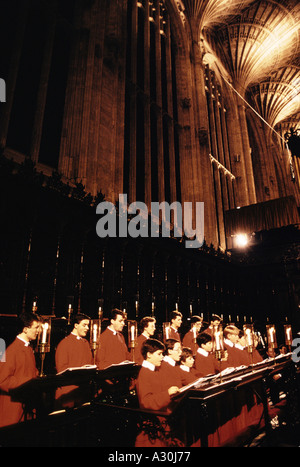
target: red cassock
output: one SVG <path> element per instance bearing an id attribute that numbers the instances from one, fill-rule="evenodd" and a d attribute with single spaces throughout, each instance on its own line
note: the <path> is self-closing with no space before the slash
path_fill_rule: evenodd
<path id="1" fill-rule="evenodd" d="M 185 347 L 187 347 L 191 349 L 193 353 L 193 355 L 195 355 L 198 348 L 198 346 L 196 342 L 195 343 L 195 338 L 193 330 L 192 329 L 186 333 L 183 339 L 182 344 Z"/>
<path id="2" fill-rule="evenodd" d="M 136 383 L 136 388 L 139 401 L 140 408 L 148 410 L 157 410 L 162 411 L 166 410 L 171 400 L 167 389 L 164 388 L 163 381 L 157 368 L 153 371 L 148 368 L 142 366 L 139 373 Z"/>
<path id="3" fill-rule="evenodd" d="M 93 358 L 89 343 L 86 338 L 80 338 L 71 333 L 60 342 L 57 347 L 55 357 L 55 359 L 57 374 L 69 368 L 93 364 Z M 76 401 L 81 402 L 84 397 L 83 392 L 76 386 L 65 386 L 57 389 L 55 399 L 60 401 L 63 407 L 68 407 L 73 406 Z"/>
<path id="4" fill-rule="evenodd" d="M 97 351 L 96 356 L 96 364 L 99 369 L 104 369 L 108 367 L 113 364 L 117 364 L 122 362 L 126 360 L 130 360 L 130 354 L 126 345 L 124 337 L 120 332 L 115 332 L 108 328 L 100 335 L 100 345 Z"/>
<path id="5" fill-rule="evenodd" d="M 252 427 L 258 425 L 262 416 L 262 405 L 253 392 L 241 390 L 224 394 L 221 398 L 217 398 L 209 413 L 209 418 L 212 425 L 217 428 L 208 434 L 208 446 L 224 446 L 234 444 L 235 437 L 244 433 Z M 247 350 L 239 348 L 233 345 L 227 344 L 225 348 L 228 354 L 228 361 L 222 361 L 219 367 L 219 363 L 212 354 L 205 356 L 197 352 L 195 359 L 195 367 L 199 376 L 216 373 L 229 367 L 238 367 L 242 365 L 248 366 L 251 362 Z M 200 442 L 193 444 L 193 446 L 201 446 Z M 255 354 L 255 359 L 260 357 Z"/>
<path id="6" fill-rule="evenodd" d="M 179 368 L 179 372 L 182 386 L 185 386 L 197 380 L 199 377 L 197 374 L 195 369 L 194 368 L 190 368 L 183 365 L 181 365 L 177 368 Z"/>
<path id="7" fill-rule="evenodd" d="M 230 342 L 225 340 L 224 343 L 224 347 L 227 352 L 227 359 L 225 363 L 224 361 L 224 368 L 235 367 L 242 366 L 240 365 L 245 365 L 244 354 L 241 353 L 244 352 L 234 346 L 235 345 Z"/>
<path id="8" fill-rule="evenodd" d="M 141 409 L 165 412 L 166 416 L 171 412 L 168 408 L 171 402 L 170 396 L 166 388 L 159 368 L 151 370 L 147 367 L 142 366 L 139 373 L 136 383 L 136 387 L 139 403 Z M 137 436 L 135 444 L 136 447 L 164 447 L 169 446 L 170 440 L 172 438 L 172 445 L 182 445 L 181 442 L 170 435 L 170 427 L 168 426 L 167 419 L 160 415 L 157 415 L 157 417 L 153 414 L 145 424 L 140 427 L 140 431 Z M 151 434 L 151 427 L 154 420 L 154 429 Z M 159 425 L 163 428 L 160 430 L 156 429 Z M 147 420 L 147 415 L 145 415 L 145 419 Z M 155 420 L 159 421 L 158 425 Z"/>
<path id="9" fill-rule="evenodd" d="M 249 366 L 251 363 L 251 357 L 246 347 L 244 348 L 237 346 L 236 348 L 237 360 L 238 364 L 239 362 L 239 366 L 242 365 Z"/>
<path id="10" fill-rule="evenodd" d="M 180 333 L 171 326 L 170 325 L 168 338 L 170 339 L 174 339 L 179 341 L 180 342 L 181 342 L 181 338 Z"/>
<path id="11" fill-rule="evenodd" d="M 93 359 L 89 343 L 86 338 L 79 338 L 75 335 L 71 333 L 60 342 L 57 347 L 55 357 L 56 369 L 58 373 L 68 368 L 77 367 L 83 366 L 89 364 L 93 364 Z"/>
<path id="12" fill-rule="evenodd" d="M 162 379 L 162 384 L 165 389 L 167 389 L 171 387 L 172 386 L 176 386 L 180 389 L 182 387 L 182 383 L 181 378 L 179 371 L 179 366 L 175 364 L 175 365 L 170 364 L 167 360 L 163 360 L 160 367 L 159 368 L 159 372 Z"/>
<path id="13" fill-rule="evenodd" d="M 13 402 L 8 394 L 8 390 L 15 388 L 36 377 L 37 377 L 38 373 L 36 366 L 35 357 L 31 347 L 18 338 L 16 338 L 11 345 L 6 349 L 5 360 L 0 363 L 0 426 L 4 426 L 14 424 L 24 420 L 22 404 L 18 402 Z"/>
<path id="14" fill-rule="evenodd" d="M 202 377 L 218 373 L 220 370 L 218 365 L 218 361 L 216 359 L 213 354 L 209 353 L 205 354 L 198 351 L 197 352 L 195 358 L 194 366 L 198 377 Z"/>

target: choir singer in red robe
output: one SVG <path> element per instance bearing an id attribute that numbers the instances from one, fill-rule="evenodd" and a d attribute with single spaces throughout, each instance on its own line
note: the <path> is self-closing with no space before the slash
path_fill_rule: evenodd
<path id="1" fill-rule="evenodd" d="M 89 328 L 90 318 L 84 314 L 80 313 L 75 316 L 74 321 L 73 329 L 71 333 L 59 342 L 55 355 L 55 359 L 57 374 L 69 368 L 80 367 L 93 364 L 93 358 L 89 343 L 86 338 Z M 56 399 L 56 408 L 60 408 L 73 407 L 81 404 L 87 400 L 86 390 L 82 387 L 75 386 L 65 386 L 57 389 L 55 397 Z"/>
<path id="2" fill-rule="evenodd" d="M 177 386 L 170 386 L 166 389 L 164 379 L 159 370 L 163 359 L 164 344 L 156 339 L 149 338 L 143 343 L 141 351 L 144 359 L 136 383 L 136 387 L 140 408 L 142 409 L 165 412 L 170 413 L 171 396 L 177 393 L 179 389 Z M 157 447 L 168 446 L 168 437 L 158 431 L 150 436 L 149 429 L 149 424 L 145 422 L 145 427 L 141 426 L 141 432 L 138 434 L 135 445 L 137 447 L 145 447 L 153 446 Z M 158 416 L 158 420 L 164 425 L 163 418 Z M 169 427 L 165 425 L 166 432 L 169 432 Z"/>
<path id="3" fill-rule="evenodd" d="M 96 364 L 99 369 L 104 369 L 113 364 L 118 364 L 130 359 L 130 355 L 122 332 L 125 325 L 126 314 L 118 309 L 113 309 L 111 313 L 110 325 L 106 329 L 100 336 L 100 345 L 96 354 Z"/>
<path id="4" fill-rule="evenodd" d="M 40 321 L 39 317 L 33 313 L 24 313 L 19 316 L 20 326 L 20 331 L 11 345 L 9 345 L 0 363 L 0 427 L 18 423 L 24 420 L 23 405 L 19 402 L 12 401 L 8 391 L 17 387 L 34 378 L 38 375 L 34 353 L 30 345 L 30 343 L 36 339 L 39 331 Z"/>

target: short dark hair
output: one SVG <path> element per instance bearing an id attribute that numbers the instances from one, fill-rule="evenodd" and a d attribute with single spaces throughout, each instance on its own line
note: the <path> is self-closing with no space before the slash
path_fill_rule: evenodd
<path id="1" fill-rule="evenodd" d="M 110 319 L 111 319 L 115 320 L 117 316 L 117 315 L 121 315 L 125 320 L 127 316 L 126 313 L 119 309 L 115 308 L 114 307 L 111 311 L 110 315 Z"/>
<path id="2" fill-rule="evenodd" d="M 168 354 L 168 350 L 173 350 L 173 349 L 175 345 L 175 344 L 179 342 L 180 344 L 180 341 L 175 339 L 167 339 L 165 342 L 165 352 L 166 356 Z"/>
<path id="3" fill-rule="evenodd" d="M 140 322 L 140 326 L 141 330 L 143 330 L 147 327 L 150 322 L 156 322 L 156 319 L 154 317 L 148 316 L 146 316 L 142 318 Z"/>
<path id="4" fill-rule="evenodd" d="M 199 347 L 204 344 L 204 345 L 209 342 L 212 341 L 212 335 L 206 332 L 203 332 L 198 335 L 196 340 Z"/>
<path id="5" fill-rule="evenodd" d="M 34 321 L 41 322 L 41 317 L 35 313 L 31 312 L 24 312 L 20 314 L 18 318 L 18 325 L 17 323 L 18 332 L 22 332 L 25 327 L 31 327 L 31 326 Z"/>
<path id="6" fill-rule="evenodd" d="M 146 359 L 148 351 L 150 353 L 154 353 L 155 351 L 160 350 L 164 351 L 165 347 L 163 343 L 160 341 L 156 339 L 149 338 L 144 341 L 141 348 L 141 353 L 144 359 Z"/>
<path id="7" fill-rule="evenodd" d="M 202 322 L 203 320 L 203 318 L 199 317 L 201 316 L 195 315 L 191 317 L 191 324 L 194 324 L 200 321 Z"/>
<path id="8" fill-rule="evenodd" d="M 182 313 L 176 310 L 173 310 L 170 314 L 170 321 L 172 321 L 172 320 L 177 318 L 175 317 L 179 317 L 177 316 L 181 317 L 183 316 Z"/>
<path id="9" fill-rule="evenodd" d="M 82 321 L 85 320 L 90 320 L 90 317 L 85 314 L 81 313 L 78 313 L 74 316 L 73 321 L 73 325 L 78 324 Z"/>
<path id="10" fill-rule="evenodd" d="M 183 362 L 185 362 L 188 357 L 193 357 L 193 352 L 191 348 L 187 347 L 183 347 L 182 349 L 181 360 Z"/>

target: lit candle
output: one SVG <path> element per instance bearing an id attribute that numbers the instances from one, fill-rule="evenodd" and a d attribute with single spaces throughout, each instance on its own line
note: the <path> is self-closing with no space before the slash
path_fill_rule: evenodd
<path id="1" fill-rule="evenodd" d="M 135 339 L 135 326 L 133 325 L 131 325 L 131 339 L 133 343 Z"/>
<path id="2" fill-rule="evenodd" d="M 248 346 L 252 346 L 253 345 L 253 341 L 251 331 L 248 327 L 245 331 L 246 335 L 246 339 L 247 343 Z"/>
<path id="3" fill-rule="evenodd" d="M 270 329 L 269 327 L 269 331 L 270 341 L 272 343 L 274 343 L 274 329 L 272 326 Z"/>
<path id="4" fill-rule="evenodd" d="M 166 327 L 165 332 L 166 330 L 166 339 L 169 339 L 169 327 Z"/>
<path id="5" fill-rule="evenodd" d="M 46 344 L 47 340 L 47 333 L 48 327 L 48 323 L 45 323 L 41 326 L 43 327 L 42 338 L 41 342 L 42 344 Z"/>
<path id="6" fill-rule="evenodd" d="M 215 348 L 216 346 L 215 350 L 221 350 L 220 332 L 216 332 L 215 335 Z"/>
<path id="7" fill-rule="evenodd" d="M 292 339 L 291 333 L 291 329 L 292 328 L 288 327 L 286 329 L 286 335 L 287 341 L 291 341 Z"/>
<path id="8" fill-rule="evenodd" d="M 94 324 L 93 327 L 93 342 L 97 342 L 97 324 Z"/>

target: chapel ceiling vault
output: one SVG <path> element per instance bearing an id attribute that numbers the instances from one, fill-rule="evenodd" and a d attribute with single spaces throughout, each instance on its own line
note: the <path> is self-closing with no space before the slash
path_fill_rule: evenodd
<path id="1" fill-rule="evenodd" d="M 231 83 L 251 104 L 262 117 L 273 127 L 280 123 L 292 124 L 299 127 L 300 104 L 300 1 L 293 0 L 178 0 L 184 13 L 187 23 L 197 26 L 198 41 L 202 40 L 205 47 L 213 56 L 220 69 L 226 71 Z"/>

